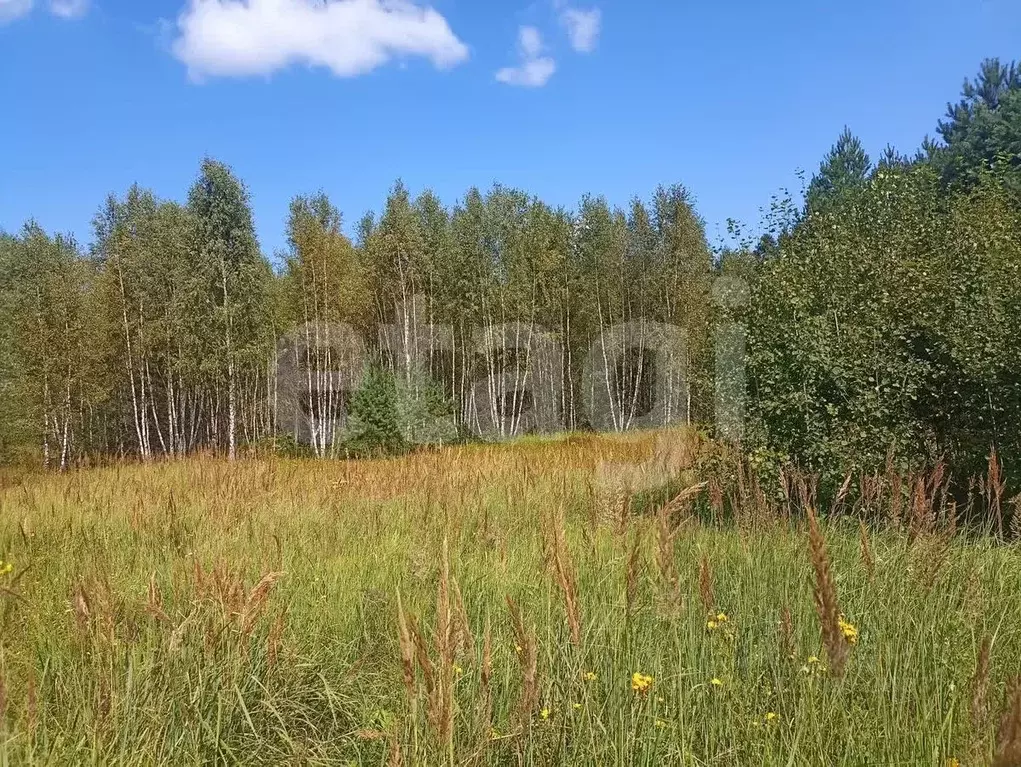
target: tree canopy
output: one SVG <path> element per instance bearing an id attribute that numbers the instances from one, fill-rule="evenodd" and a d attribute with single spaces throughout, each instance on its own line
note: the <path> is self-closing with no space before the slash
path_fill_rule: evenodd
<path id="1" fill-rule="evenodd" d="M 149 459 L 209 450 L 233 457 L 244 449 L 291 440 L 321 458 L 342 455 L 376 437 L 391 446 L 463 436 L 504 437 L 536 431 L 685 423 L 712 428 L 723 389 L 746 397 L 743 448 L 774 468 L 791 462 L 833 478 L 894 463 L 907 467 L 944 462 L 961 475 L 976 472 L 994 446 L 1008 463 L 1020 457 L 1021 365 L 1015 352 L 1021 303 L 1021 68 L 991 59 L 964 85 L 959 99 L 912 156 L 887 146 L 874 164 L 859 139 L 846 126 L 806 187 L 804 203 L 784 195 L 775 200 L 759 240 L 713 251 L 689 189 L 664 185 L 620 208 L 597 195 L 584 195 L 574 210 L 549 205 L 524 191 L 497 185 L 486 191 L 472 188 L 451 204 L 396 181 L 378 214 L 364 215 L 348 238 L 341 213 L 322 191 L 295 196 L 289 210 L 286 251 L 273 262 L 259 249 L 247 189 L 231 168 L 211 158 L 203 160 L 185 202 L 163 200 L 137 184 L 99 206 L 89 248 L 28 222 L 20 232 L 0 235 L 0 452 L 57 468 L 118 455 Z M 720 302 L 720 280 L 741 287 L 741 302 Z M 720 355 L 737 349 L 744 355 L 723 374 Z"/>

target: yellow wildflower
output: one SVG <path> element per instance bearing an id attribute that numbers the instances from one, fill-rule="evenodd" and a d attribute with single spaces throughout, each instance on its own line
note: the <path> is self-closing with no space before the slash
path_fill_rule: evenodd
<path id="1" fill-rule="evenodd" d="M 455 675 L 459 676 L 463 674 L 464 672 L 462 667 L 455 663 L 453 666 L 453 671 Z"/>
<path id="2" fill-rule="evenodd" d="M 651 676 L 642 674 L 641 672 L 635 672 L 632 676 L 631 683 L 631 687 L 633 691 L 641 695 L 647 694 L 655 679 Z"/>
<path id="3" fill-rule="evenodd" d="M 665 728 L 666 725 L 665 721 L 661 720 L 662 719 L 657 719 L 654 725 L 658 728 Z"/>
<path id="4" fill-rule="evenodd" d="M 582 709 L 582 704 L 577 702 L 572 705 L 573 709 L 577 711 Z"/>
<path id="5" fill-rule="evenodd" d="M 598 677 L 594 671 L 587 671 L 584 676 L 585 681 L 596 681 Z"/>
<path id="6" fill-rule="evenodd" d="M 838 625 L 845 639 L 849 644 L 854 645 L 857 643 L 858 637 L 858 629 L 852 624 L 846 621 L 844 616 L 840 615 L 838 619 Z"/>
<path id="7" fill-rule="evenodd" d="M 724 684 L 722 680 L 718 678 L 714 677 L 710 682 L 712 686 L 720 687 Z"/>
<path id="8" fill-rule="evenodd" d="M 521 654 L 521 653 L 523 649 L 519 644 L 515 644 L 514 650 L 515 649 L 515 654 Z"/>
<path id="9" fill-rule="evenodd" d="M 773 712 L 767 712 L 764 717 L 766 722 L 771 722 L 777 719 L 777 714 Z"/>
<path id="10" fill-rule="evenodd" d="M 826 668 L 820 662 L 819 658 L 815 656 L 809 656 L 807 659 L 807 664 L 801 667 L 801 672 L 810 675 L 820 675 L 826 673 Z"/>
<path id="11" fill-rule="evenodd" d="M 711 631 L 716 629 L 718 625 L 716 621 L 709 619 L 711 620 L 708 620 L 706 625 L 707 629 Z"/>
<path id="12" fill-rule="evenodd" d="M 725 613 L 721 612 L 716 615 L 715 619 L 718 623 L 722 623 L 728 621 L 728 617 Z"/>
<path id="13" fill-rule="evenodd" d="M 548 720 L 550 716 L 550 709 L 547 707 L 545 707 L 541 710 L 540 715 L 543 720 Z"/>
<path id="14" fill-rule="evenodd" d="M 13 569 L 13 564 L 9 562 L 5 562 L 2 560 L 0 560 L 0 575 L 5 575 L 10 573 Z"/>

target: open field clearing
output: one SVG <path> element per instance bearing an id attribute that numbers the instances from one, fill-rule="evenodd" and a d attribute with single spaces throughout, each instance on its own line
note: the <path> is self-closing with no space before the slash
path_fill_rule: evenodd
<path id="1" fill-rule="evenodd" d="M 681 499 L 657 515 L 655 497 L 632 492 L 670 478 L 682 489 L 702 481 L 693 468 L 694 438 L 680 433 L 588 436 L 436 451 L 380 462 L 249 461 L 232 464 L 207 459 L 6 478 L 0 494 L 0 558 L 13 566 L 0 580 L 0 764 L 509 764 L 692 765 L 986 764 L 1021 747 L 1021 701 L 1011 703 L 1008 683 L 1021 659 L 1021 557 L 1016 547 L 932 531 L 916 534 L 890 529 L 862 533 L 850 516 L 823 525 L 813 550 L 806 520 L 772 521 L 752 510 L 724 523 L 694 512 L 713 503 Z"/>

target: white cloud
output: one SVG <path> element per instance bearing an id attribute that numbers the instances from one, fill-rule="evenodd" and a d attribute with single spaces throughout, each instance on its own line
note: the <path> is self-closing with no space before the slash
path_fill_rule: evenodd
<path id="1" fill-rule="evenodd" d="M 538 57 L 542 50 L 542 44 L 541 35 L 538 29 L 534 27 L 527 26 L 520 28 L 519 35 L 519 45 L 522 56 L 527 59 L 533 59 Z"/>
<path id="2" fill-rule="evenodd" d="M 577 52 L 586 53 L 592 52 L 596 48 L 601 28 L 601 13 L 600 9 L 583 10 L 566 7 L 560 13 L 561 22 L 567 30 L 572 48 Z"/>
<path id="3" fill-rule="evenodd" d="M 0 0 L 0 24 L 12 21 L 25 15 L 31 10 L 33 4 L 33 0 Z"/>
<path id="4" fill-rule="evenodd" d="M 500 69 L 496 74 L 496 80 L 509 85 L 523 87 L 543 87 L 556 71 L 556 63 L 552 58 L 542 56 L 542 42 L 540 32 L 534 27 L 524 26 L 519 29 L 519 51 L 522 61 L 519 66 Z"/>
<path id="5" fill-rule="evenodd" d="M 468 49 L 453 33 L 444 17 L 430 7 L 422 7 L 409 0 L 190 0 L 177 22 L 179 35 L 172 45 L 172 53 L 187 66 L 194 79 L 212 76 L 266 75 L 297 62 L 326 67 L 338 77 L 351 77 L 368 72 L 399 56 L 422 56 L 439 69 L 453 67 L 468 58 Z"/>
<path id="6" fill-rule="evenodd" d="M 517 67 L 508 67 L 500 69 L 496 75 L 497 80 L 508 85 L 524 87 L 543 87 L 555 72 L 556 66 L 554 59 L 546 57 L 524 62 Z"/>
<path id="7" fill-rule="evenodd" d="M 87 13 L 89 6 L 90 0 L 50 0 L 50 9 L 53 14 L 66 19 L 80 18 Z"/>

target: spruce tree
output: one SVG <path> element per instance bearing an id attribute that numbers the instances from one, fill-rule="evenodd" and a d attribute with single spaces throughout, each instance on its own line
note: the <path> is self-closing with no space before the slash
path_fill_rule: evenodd
<path id="1" fill-rule="evenodd" d="M 823 160 L 817 173 L 810 182 L 806 195 L 806 207 L 809 212 L 821 210 L 850 190 L 860 186 L 868 176 L 871 166 L 871 162 L 859 139 L 845 127 L 835 144 Z"/>
<path id="2" fill-rule="evenodd" d="M 396 382 L 393 374 L 374 366 L 368 372 L 361 387 L 355 393 L 351 400 L 349 430 L 351 435 L 347 442 L 348 449 L 357 454 L 386 455 L 404 451 L 408 447 L 402 432 Z"/>

